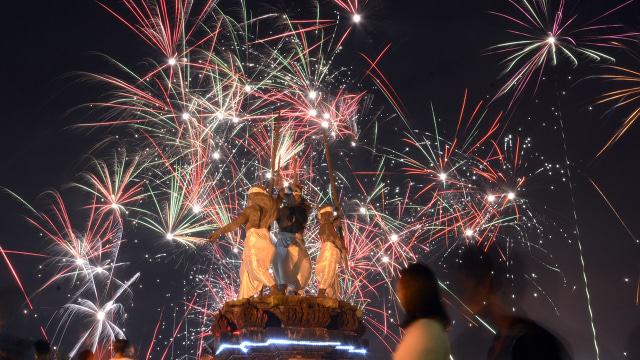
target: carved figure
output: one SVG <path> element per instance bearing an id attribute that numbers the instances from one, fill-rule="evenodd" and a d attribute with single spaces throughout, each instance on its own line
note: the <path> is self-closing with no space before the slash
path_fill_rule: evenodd
<path id="1" fill-rule="evenodd" d="M 212 233 L 207 240 L 212 243 L 216 241 L 220 235 L 230 232 L 244 224 L 246 230 L 240 275 L 240 287 L 238 299 L 249 298 L 262 290 L 263 285 L 270 286 L 272 295 L 283 295 L 277 287 L 273 276 L 268 272 L 274 256 L 275 250 L 270 238 L 270 227 L 277 217 L 279 207 L 282 203 L 282 195 L 284 191 L 280 190 L 277 200 L 268 194 L 261 186 L 254 186 L 248 192 L 248 205 L 236 219 Z"/>
<path id="2" fill-rule="evenodd" d="M 311 277 L 311 260 L 305 245 L 304 233 L 311 208 L 310 204 L 302 196 L 302 190 L 301 186 L 297 184 L 293 184 L 290 189 L 291 191 L 285 195 L 286 205 L 280 208 L 277 221 L 279 226 L 279 231 L 273 263 L 274 274 L 277 286 L 282 292 L 286 294 L 289 287 L 296 296 L 303 293 Z"/>
<path id="3" fill-rule="evenodd" d="M 331 297 L 338 298 L 340 293 L 340 286 L 338 278 L 338 266 L 343 258 L 346 267 L 347 265 L 347 251 L 344 242 L 337 232 L 335 228 L 341 217 L 334 217 L 334 208 L 329 205 L 324 205 L 318 209 L 318 216 L 320 223 L 319 236 L 322 243 L 319 255 L 316 261 L 316 275 L 319 281 L 318 290 L 318 297 L 326 296 Z"/>

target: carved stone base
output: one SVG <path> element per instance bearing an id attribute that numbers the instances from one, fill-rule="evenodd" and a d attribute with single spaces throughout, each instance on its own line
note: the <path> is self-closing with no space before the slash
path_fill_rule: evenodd
<path id="1" fill-rule="evenodd" d="M 231 301 L 226 303 L 218 313 L 211 330 L 215 337 L 214 352 L 217 360 L 246 359 L 256 360 L 321 359 L 365 359 L 367 344 L 361 339 L 365 329 L 361 319 L 362 311 L 353 305 L 335 299 L 298 296 L 280 296 L 276 295 Z"/>

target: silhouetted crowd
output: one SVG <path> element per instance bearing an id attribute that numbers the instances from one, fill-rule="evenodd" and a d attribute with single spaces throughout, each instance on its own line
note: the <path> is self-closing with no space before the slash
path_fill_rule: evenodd
<path id="1" fill-rule="evenodd" d="M 564 345 L 556 336 L 532 320 L 515 315 L 502 305 L 502 276 L 493 259 L 488 254 L 474 246 L 470 246 L 462 254 L 457 263 L 456 273 L 462 299 L 472 316 L 479 316 L 492 324 L 495 335 L 485 356 L 476 353 L 474 358 L 492 360 L 567 360 L 572 358 Z M 393 353 L 393 360 L 450 360 L 452 351 L 447 334 L 450 322 L 445 310 L 439 290 L 440 286 L 435 274 L 425 265 L 416 262 L 401 271 L 397 286 L 397 295 L 407 317 L 402 326 L 405 334 Z"/>
<path id="2" fill-rule="evenodd" d="M 55 354 L 49 342 L 44 339 L 33 341 L 27 338 L 13 338 L 3 333 L 0 337 L 0 360 L 60 360 L 64 359 L 83 360 L 96 360 L 97 358 L 91 349 L 87 349 L 81 350 L 72 358 Z M 128 340 L 124 339 L 118 339 L 113 342 L 112 346 L 113 360 L 117 359 L 122 360 L 133 360 L 135 353 L 134 348 Z"/>

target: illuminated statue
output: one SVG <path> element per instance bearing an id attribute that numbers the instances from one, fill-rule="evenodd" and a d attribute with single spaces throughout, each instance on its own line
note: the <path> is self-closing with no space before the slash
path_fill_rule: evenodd
<path id="1" fill-rule="evenodd" d="M 291 191 L 285 195 L 286 205 L 280 208 L 278 218 L 279 231 L 273 264 L 275 279 L 279 289 L 286 294 L 289 287 L 294 294 L 299 295 L 303 293 L 311 277 L 311 260 L 306 248 L 303 235 L 307 224 L 308 216 L 311 210 L 311 206 L 302 196 L 302 189 L 300 185 L 294 183 L 291 187 Z"/>
<path id="2" fill-rule="evenodd" d="M 274 256 L 275 250 L 270 238 L 270 226 L 276 220 L 282 200 L 283 189 L 280 189 L 277 200 L 268 194 L 261 186 L 254 186 L 248 192 L 248 205 L 236 219 L 212 233 L 207 240 L 213 244 L 221 235 L 232 231 L 245 224 L 246 234 L 240 270 L 240 287 L 238 299 L 249 298 L 262 290 L 263 285 L 269 286 L 273 295 L 283 295 L 277 287 L 273 276 L 268 272 Z"/>
<path id="3" fill-rule="evenodd" d="M 334 208 L 329 205 L 324 205 L 318 209 L 318 217 L 320 222 L 319 235 L 322 243 L 320 252 L 316 261 L 316 274 L 319 283 L 318 288 L 318 297 L 322 297 L 326 296 L 331 297 L 338 298 L 340 294 L 340 286 L 338 278 L 338 267 L 342 258 L 346 267 L 348 267 L 347 256 L 348 253 L 343 240 L 336 231 L 335 227 L 339 224 L 340 217 L 334 217 Z"/>

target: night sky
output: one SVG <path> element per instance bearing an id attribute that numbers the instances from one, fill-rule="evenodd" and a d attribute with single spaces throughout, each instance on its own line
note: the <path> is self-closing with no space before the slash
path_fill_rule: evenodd
<path id="1" fill-rule="evenodd" d="M 554 184 L 532 181 L 529 203 L 547 219 L 545 248 L 561 272 L 547 272 L 536 281 L 542 297 L 522 296 L 520 309 L 561 336 L 571 348 L 576 359 L 596 359 L 578 242 L 581 246 L 601 359 L 624 359 L 633 335 L 640 343 L 640 309 L 636 301 L 640 280 L 640 247 L 636 239 L 640 231 L 638 142 L 640 138 L 640 125 L 636 124 L 604 154 L 593 160 L 637 103 L 609 112 L 614 102 L 596 105 L 599 96 L 621 85 L 593 77 L 612 73 L 611 69 L 580 57 L 578 68 L 572 68 L 567 58 L 560 57 L 557 66 L 548 65 L 534 95 L 535 79 L 509 110 L 510 93 L 491 104 L 487 115 L 493 119 L 503 110 L 504 133 L 531 138 L 534 150 L 556 165 L 564 161 L 565 146 L 571 174 L 553 175 Z M 122 134 L 111 128 L 81 129 L 73 125 L 93 121 L 86 111 L 74 111 L 77 106 L 102 99 L 104 88 L 86 81 L 78 72 L 118 74 L 100 54 L 105 54 L 136 70 L 142 58 L 159 56 L 97 2 L 81 0 L 39 1 L 3 3 L 0 25 L 2 46 L 2 130 L 0 134 L 0 186 L 12 191 L 40 210 L 45 206 L 37 195 L 50 188 L 66 191 L 64 185 L 77 180 L 88 160 L 83 156 L 108 135 Z M 367 67 L 358 52 L 374 57 L 391 44 L 378 65 L 396 91 L 413 130 L 433 132 L 432 105 L 442 134 L 453 132 L 466 91 L 469 104 L 488 103 L 507 79 L 500 76 L 504 54 L 484 54 L 489 47 L 512 40 L 510 21 L 489 12 L 517 14 L 514 6 L 507 1 L 447 1 L 371 0 L 363 6 L 361 25 L 355 26 L 336 63 L 361 70 Z M 119 259 L 130 264 L 124 277 L 129 278 L 136 272 L 143 274 L 133 288 L 133 305 L 127 309 L 126 334 L 146 353 L 162 308 L 167 315 L 180 300 L 180 293 L 188 268 L 200 263 L 196 254 L 171 256 L 176 247 L 147 247 L 144 237 L 154 235 L 138 230 L 125 235 L 131 247 Z M 4 193 L 0 197 L 0 245 L 5 250 L 47 254 L 47 243 L 24 218 L 29 210 Z M 66 301 L 67 290 L 54 285 L 31 297 L 37 310 L 12 316 L 10 331 L 23 336 L 40 337 L 39 326 L 46 327 L 51 314 Z M 489 337 L 488 331 L 476 328 L 467 329 L 466 320 L 452 310 L 457 323 L 449 334 L 453 351 L 484 353 L 482 342 Z M 35 256 L 8 254 L 28 294 L 34 294 L 46 281 L 37 268 L 44 260 Z M 577 15 L 576 24 L 583 24 L 622 3 L 622 1 L 566 1 L 565 16 Z M 603 19 L 604 24 L 625 24 L 619 31 L 640 32 L 640 3 L 633 3 Z M 398 116 L 380 125 L 379 145 L 392 147 L 401 137 L 405 128 Z M 628 50 L 604 49 L 622 67 L 640 70 L 640 62 L 636 58 L 640 45 L 628 43 Z M 17 293 L 16 283 L 3 258 L 0 265 L 0 289 Z M 541 267 L 541 260 L 524 252 L 518 253 L 528 274 Z M 375 358 L 388 358 L 376 337 L 369 333 Z M 394 112 L 379 91 L 372 89 L 376 97 L 375 106 L 384 106 L 386 115 Z M 171 317 L 165 317 L 159 342 L 171 337 Z M 439 259 L 426 257 L 422 260 L 441 270 Z M 153 262 L 145 258 L 144 254 L 166 254 Z M 69 196 L 67 206 L 82 206 L 79 200 Z M 327 0 L 322 8 L 344 11 Z M 296 7 L 296 2 L 283 1 L 273 6 Z M 377 169 L 372 161 L 360 166 L 371 171 Z M 262 8 L 251 2 L 249 7 L 260 13 Z M 23 299 L 19 292 L 11 298 L 20 303 Z M 117 2 L 107 3 L 117 9 L 123 9 Z M 609 202 L 595 189 L 593 180 Z M 565 138 L 558 124 L 563 121 Z M 447 272 L 438 273 L 447 280 Z M 67 336 L 77 336 L 73 329 Z"/>

